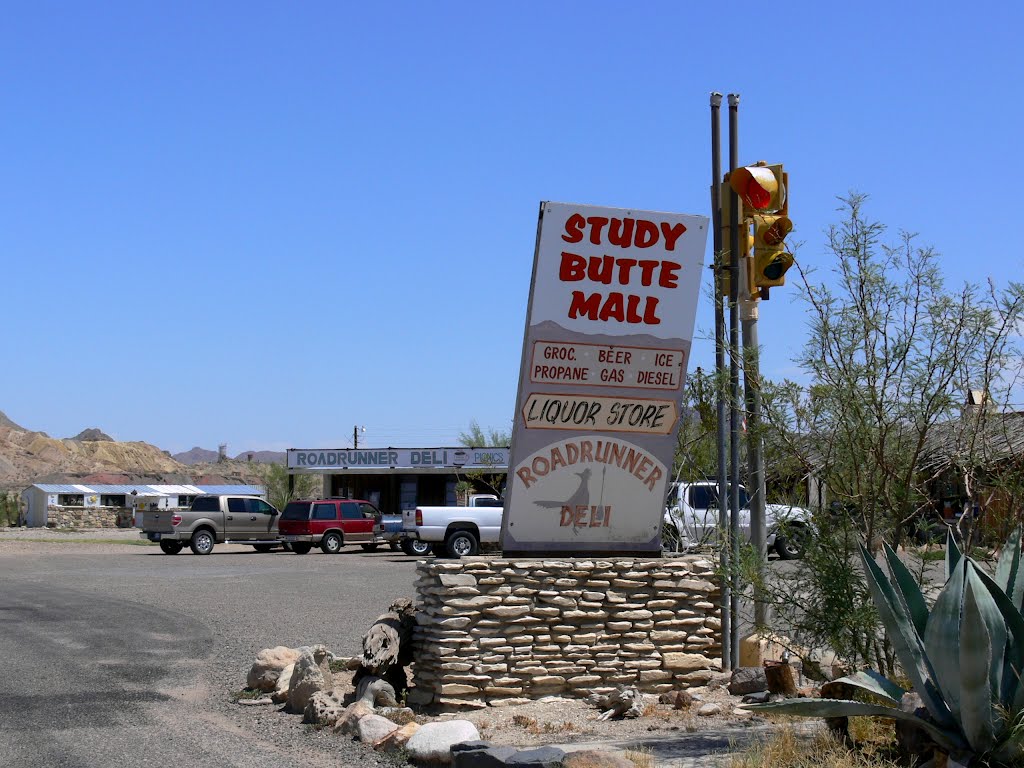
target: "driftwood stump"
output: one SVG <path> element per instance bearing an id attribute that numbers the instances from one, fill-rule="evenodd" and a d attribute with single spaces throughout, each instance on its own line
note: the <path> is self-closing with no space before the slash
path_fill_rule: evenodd
<path id="1" fill-rule="evenodd" d="M 606 695 L 593 695 L 588 697 L 588 701 L 604 711 L 598 719 L 602 721 L 613 719 L 635 718 L 642 715 L 644 708 L 643 695 L 637 688 L 620 685 L 616 690 Z"/>
<path id="2" fill-rule="evenodd" d="M 353 677 L 353 685 L 360 691 L 360 684 L 368 677 L 380 678 L 387 682 L 395 699 L 400 699 L 408 687 L 406 668 L 413 660 L 412 637 L 415 621 L 415 613 L 411 599 L 403 598 L 392 603 L 388 612 L 379 617 L 365 634 L 362 643 L 363 649 L 362 656 L 358 657 L 359 665 Z M 387 696 L 386 689 L 374 685 L 374 690 L 379 690 L 382 698 Z M 366 690 L 367 686 L 363 685 L 362 690 Z"/>
<path id="3" fill-rule="evenodd" d="M 797 696 L 797 687 L 792 665 L 786 662 L 765 661 L 764 666 L 765 676 L 769 692 L 783 695 L 789 698 Z"/>

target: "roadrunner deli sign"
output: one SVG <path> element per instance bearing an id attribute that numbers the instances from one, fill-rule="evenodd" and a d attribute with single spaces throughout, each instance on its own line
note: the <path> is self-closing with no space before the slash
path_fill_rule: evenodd
<path id="1" fill-rule="evenodd" d="M 680 406 L 692 339 L 709 220 L 703 216 L 595 207 L 546 202 L 541 207 L 510 459 L 501 541 L 505 554 L 645 552 L 659 551 L 661 520 L 679 426 Z"/>

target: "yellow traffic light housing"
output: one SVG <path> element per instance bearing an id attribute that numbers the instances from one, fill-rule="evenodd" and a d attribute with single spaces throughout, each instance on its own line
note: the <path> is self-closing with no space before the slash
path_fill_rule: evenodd
<path id="1" fill-rule="evenodd" d="M 731 172 L 728 179 L 731 187 L 739 197 L 742 203 L 744 216 L 759 214 L 780 213 L 785 214 L 787 209 L 787 180 L 781 164 L 769 165 L 760 163 L 755 165 L 738 168 Z"/>
<path id="2" fill-rule="evenodd" d="M 718 276 L 718 285 L 721 295 L 728 300 L 731 294 L 731 254 L 730 221 L 731 206 L 730 197 L 723 184 L 723 192 L 721 196 L 721 241 L 723 245 L 722 252 L 715 257 L 715 270 Z M 739 233 L 740 269 L 746 269 L 748 274 L 747 286 L 752 285 L 748 277 L 752 274 L 750 266 L 751 262 L 751 255 L 755 241 L 750 232 L 749 220 L 741 217 Z"/>
<path id="3" fill-rule="evenodd" d="M 767 300 L 768 294 L 766 289 L 785 285 L 785 274 L 794 262 L 793 256 L 785 250 L 784 240 L 793 228 L 792 221 L 784 214 L 774 216 L 754 216 L 754 237 L 752 266 L 753 272 L 750 283 L 751 292 Z"/>

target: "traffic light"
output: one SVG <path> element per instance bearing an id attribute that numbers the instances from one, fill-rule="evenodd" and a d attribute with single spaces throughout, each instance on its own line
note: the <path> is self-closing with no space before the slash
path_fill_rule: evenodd
<path id="1" fill-rule="evenodd" d="M 781 164 L 768 165 L 759 163 L 755 165 L 738 168 L 729 174 L 729 184 L 740 198 L 743 208 L 743 217 L 756 214 L 785 213 L 787 205 L 786 175 Z"/>
<path id="2" fill-rule="evenodd" d="M 784 243 L 785 238 L 792 230 L 793 224 L 787 215 L 758 216 L 754 215 L 754 237 L 752 265 L 753 271 L 750 282 L 751 294 L 764 299 L 768 298 L 768 288 L 785 285 L 784 275 L 794 262 L 793 256 L 787 252 Z"/>
<path id="3" fill-rule="evenodd" d="M 723 191 L 721 197 L 721 240 L 724 250 L 715 258 L 715 268 L 719 278 L 718 285 L 722 296 L 726 299 L 730 298 L 731 270 L 731 257 L 730 216 L 731 206 L 730 197 L 723 186 Z M 754 246 L 754 238 L 750 232 L 749 221 L 741 217 L 739 233 L 740 269 L 746 269 L 748 276 L 747 286 L 752 285 L 749 278 L 753 273 L 749 265 L 753 262 L 750 257 Z"/>

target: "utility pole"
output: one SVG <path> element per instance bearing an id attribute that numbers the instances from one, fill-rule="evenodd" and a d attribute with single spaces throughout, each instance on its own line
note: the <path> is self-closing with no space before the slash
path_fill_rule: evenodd
<path id="1" fill-rule="evenodd" d="M 360 431 L 365 432 L 365 426 L 357 426 L 359 425 L 353 427 L 353 449 L 357 449 L 359 436 Z"/>

